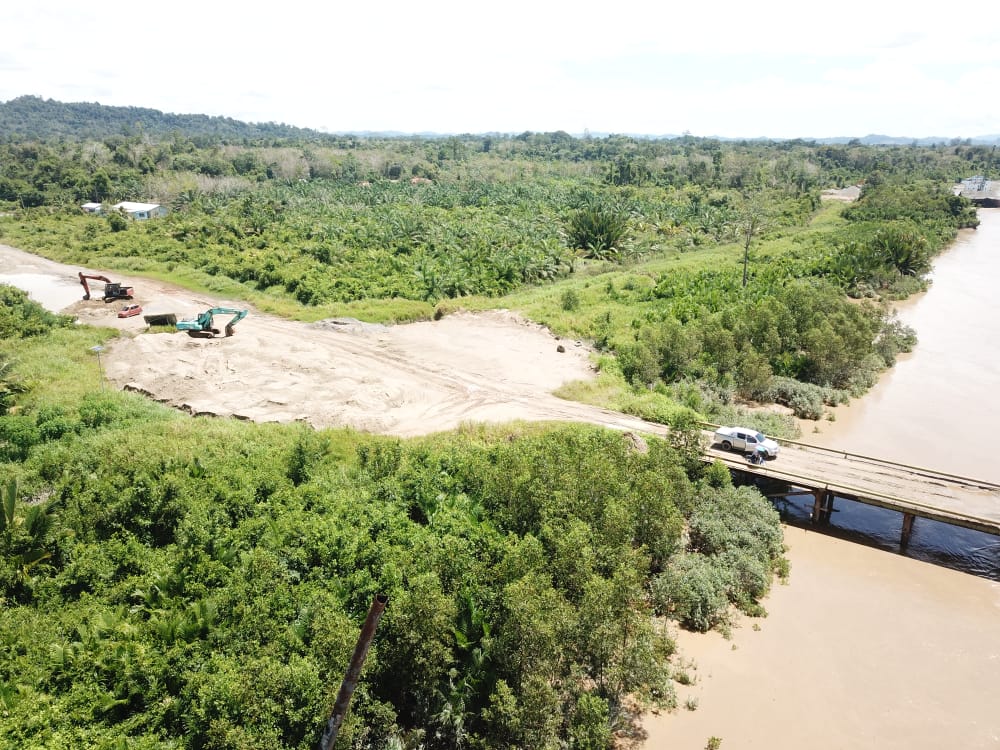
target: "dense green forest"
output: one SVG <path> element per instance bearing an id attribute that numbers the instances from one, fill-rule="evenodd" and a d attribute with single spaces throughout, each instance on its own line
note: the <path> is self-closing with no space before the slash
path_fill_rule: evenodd
<path id="1" fill-rule="evenodd" d="M 595 346 L 600 355 L 598 380 L 565 388 L 563 394 L 671 423 L 672 438 L 637 440 L 595 427 L 513 424 L 404 441 L 354 432 L 187 417 L 133 394 L 102 390 L 88 348 L 115 335 L 48 313 L 13 288 L 0 286 L 0 738 L 13 747 L 315 748 L 365 613 L 375 593 L 390 597 L 338 748 L 606 748 L 635 721 L 630 706 L 674 706 L 671 623 L 696 630 L 728 627 L 733 611 L 759 616 L 774 573 L 787 574 L 777 512 L 754 488 L 734 487 L 724 466 L 702 464 L 694 420 L 737 417 L 788 436 L 792 423 L 745 409 L 748 399 L 782 402 L 802 416 L 819 418 L 825 405 L 865 391 L 914 337 L 890 315 L 887 301 L 923 288 L 932 257 L 977 217 L 949 188 L 959 178 L 996 171 L 994 149 L 962 143 L 936 147 L 572 137 L 565 133 L 416 138 L 299 137 L 292 131 L 184 130 L 204 123 L 146 121 L 129 128 L 94 104 L 93 120 L 67 131 L 0 130 L 0 241 L 59 260 L 176 281 L 307 321 L 341 314 L 393 323 L 503 305 Z M 143 222 L 80 213 L 80 202 L 155 201 L 171 208 L 166 218 Z M 820 200 L 823 189 L 859 184 L 862 197 L 850 205 Z M 116 124 L 114 133 L 92 129 L 101 116 Z"/>
<path id="2" fill-rule="evenodd" d="M 328 136 L 316 131 L 275 123 L 247 123 L 228 118 L 194 114 L 171 114 L 148 108 L 107 106 L 96 103 L 65 103 L 33 96 L 21 96 L 7 102 L 0 102 L 0 139 L 11 142 L 26 140 L 61 138 L 73 140 L 99 139 L 124 133 L 144 133 L 151 136 L 164 137 L 179 132 L 201 143 L 217 142 L 221 140 L 293 140 L 297 141 L 322 140 Z"/>

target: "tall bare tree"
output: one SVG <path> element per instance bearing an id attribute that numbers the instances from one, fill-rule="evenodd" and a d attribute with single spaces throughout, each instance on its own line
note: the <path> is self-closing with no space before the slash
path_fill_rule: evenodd
<path id="1" fill-rule="evenodd" d="M 769 217 L 762 198 L 759 193 L 744 194 L 737 206 L 736 216 L 733 222 L 733 227 L 736 235 L 742 241 L 744 248 L 742 287 L 746 288 L 748 281 L 748 269 L 749 251 L 754 238 L 764 232 L 767 228 Z"/>

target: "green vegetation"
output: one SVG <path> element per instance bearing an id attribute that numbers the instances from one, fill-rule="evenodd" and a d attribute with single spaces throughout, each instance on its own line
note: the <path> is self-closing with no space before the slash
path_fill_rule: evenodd
<path id="1" fill-rule="evenodd" d="M 782 568 L 778 516 L 758 494 L 730 488 L 727 472 L 700 469 L 695 442 L 650 440 L 643 452 L 618 433 L 585 426 L 510 425 L 407 441 L 306 428 L 187 417 L 133 395 L 98 390 L 93 361 L 74 356 L 100 332 L 80 327 L 60 328 L 56 318 L 48 330 L 21 340 L 13 370 L 31 374 L 44 361 L 67 361 L 18 396 L 16 408 L 0 418 L 0 475 L 3 491 L 0 525 L 0 738 L 9 746 L 261 747 L 315 747 L 369 602 L 377 592 L 391 597 L 338 747 L 383 747 L 390 744 L 436 747 L 550 747 L 556 742 L 603 748 L 624 720 L 625 697 L 673 707 L 669 660 L 674 648 L 655 610 L 681 617 L 688 600 L 675 602 L 659 582 L 695 559 L 725 582 L 725 597 L 742 610 L 756 614 L 773 571 Z M 41 313 L 23 315 L 27 328 Z"/>
<path id="2" fill-rule="evenodd" d="M 64 103 L 32 96 L 22 96 L 0 104 L 0 131 L 12 140 L 40 138 L 96 139 L 136 131 L 164 138 L 182 132 L 202 143 L 210 143 L 222 138 L 234 140 L 267 138 L 274 139 L 295 139 L 299 141 L 333 139 L 318 132 L 282 124 L 268 123 L 249 124 L 228 118 L 189 114 L 166 114 L 157 110 L 138 107 L 116 107 L 90 103 Z"/>
<path id="3" fill-rule="evenodd" d="M 670 424 L 671 440 L 650 439 L 644 451 L 619 434 L 592 427 L 517 424 L 402 441 L 341 431 L 189 418 L 133 394 L 103 392 L 89 348 L 114 336 L 48 314 L 9 287 L 0 292 L 0 739 L 15 747 L 314 748 L 371 598 L 381 592 L 390 599 L 337 747 L 605 748 L 630 719 L 623 707 L 632 700 L 675 708 L 667 619 L 697 630 L 728 627 L 734 610 L 758 617 L 774 574 L 787 574 L 777 513 L 755 490 L 733 487 L 726 467 L 699 461 L 697 420 L 741 421 L 782 436 L 795 430 L 789 418 L 745 410 L 748 400 L 778 402 L 809 418 L 867 388 L 914 336 L 890 316 L 886 300 L 921 289 L 931 258 L 976 217 L 946 183 L 994 167 L 992 151 L 962 144 L 936 148 L 571 137 L 563 133 L 368 140 L 202 121 L 164 124 L 153 111 L 131 112 L 142 127 L 102 130 L 92 104 L 66 110 L 29 98 L 0 114 L 20 119 L 0 146 L 0 236 L 8 243 L 82 266 L 173 280 L 305 321 L 340 315 L 383 321 L 425 320 L 461 308 L 509 307 L 597 348 L 601 371 L 596 381 L 566 386 L 561 393 Z M 80 201 L 154 200 L 171 207 L 165 219 L 137 222 L 79 214 Z M 851 207 L 820 204 L 819 189 L 863 181 L 863 197 Z"/>
<path id="4" fill-rule="evenodd" d="M 708 419 L 738 401 L 778 399 L 804 417 L 820 417 L 823 403 L 862 393 L 913 337 L 890 318 L 885 301 L 922 289 L 931 258 L 963 228 L 976 224 L 969 202 L 952 195 L 946 182 L 994 166 L 990 149 L 959 144 L 943 148 L 830 146 L 807 143 L 725 143 L 687 138 L 653 142 L 621 137 L 579 140 L 563 133 L 368 140 L 345 136 L 281 141 L 247 133 L 237 142 L 215 135 L 151 137 L 151 130 L 90 140 L 0 143 L 0 196 L 14 211 L 0 221 L 0 233 L 9 242 L 66 262 L 163 278 L 253 304 L 263 310 L 308 320 L 341 315 L 393 323 L 428 318 L 457 308 L 514 307 L 566 336 L 587 339 L 608 353 L 609 373 L 655 411 L 670 410 L 671 388 L 688 381 L 716 394 L 701 414 Z M 138 223 L 78 214 L 79 201 L 155 200 L 172 208 L 166 219 Z M 849 208 L 819 204 L 819 188 L 865 180 L 862 198 Z M 804 390 L 778 379 L 792 379 L 820 390 Z"/>

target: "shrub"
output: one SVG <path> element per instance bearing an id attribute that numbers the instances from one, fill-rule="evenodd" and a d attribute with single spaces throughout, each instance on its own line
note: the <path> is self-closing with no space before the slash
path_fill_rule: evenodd
<path id="1" fill-rule="evenodd" d="M 121 232 L 127 230 L 129 226 L 129 220 L 121 214 L 117 212 L 110 212 L 107 216 L 107 222 L 112 232 Z"/>
<path id="2" fill-rule="evenodd" d="M 851 377 L 848 387 L 850 393 L 855 396 L 860 396 L 874 386 L 883 370 L 884 360 L 877 354 L 872 354 L 865 358 Z"/>
<path id="3" fill-rule="evenodd" d="M 27 456 L 30 449 L 41 441 L 41 437 L 35 422 L 31 417 L 20 415 L 7 415 L 0 417 L 0 459 L 10 461 L 23 461 Z"/>
<path id="4" fill-rule="evenodd" d="M 895 317 L 886 321 L 874 344 L 875 351 L 879 356 L 886 367 L 891 367 L 895 362 L 897 355 L 902 352 L 911 352 L 917 341 L 916 333 L 913 328 L 904 324 Z"/>
<path id="5" fill-rule="evenodd" d="M 316 717 L 323 715 L 326 688 L 310 659 L 296 656 L 284 662 L 270 657 L 238 658 L 215 655 L 204 667 L 201 679 L 188 685 L 184 701 L 189 707 L 186 718 L 188 740 L 197 746 L 214 747 L 309 747 L 313 745 L 317 727 Z"/>
<path id="6" fill-rule="evenodd" d="M 47 441 L 57 440 L 65 435 L 75 431 L 79 426 L 79 422 L 67 413 L 65 408 L 54 405 L 40 407 L 35 417 L 41 441 Z"/>
<path id="7" fill-rule="evenodd" d="M 146 418 L 159 407 L 142 398 L 131 394 L 101 392 L 86 394 L 81 400 L 78 408 L 81 422 L 85 427 L 96 428 L 115 425 L 120 426 L 134 420 L 140 420 Z"/>
<path id="8" fill-rule="evenodd" d="M 716 460 L 705 467 L 702 474 L 702 481 L 709 487 L 716 489 L 720 489 L 732 486 L 732 477 L 729 469 L 722 461 Z"/>
<path id="9" fill-rule="evenodd" d="M 761 494 L 750 487 L 715 489 L 705 481 L 689 521 L 689 552 L 671 559 L 666 571 L 654 583 L 654 598 L 660 610 L 677 618 L 686 627 L 704 631 L 724 621 L 726 607 L 730 602 L 749 615 L 760 615 L 763 611 L 758 602 L 769 589 L 773 571 L 780 566 L 782 551 L 782 534 L 777 512 Z"/>
<path id="10" fill-rule="evenodd" d="M 14 405 L 18 396 L 29 391 L 30 386 L 12 372 L 13 366 L 13 361 L 0 351 L 0 415 L 6 414 Z"/>
<path id="11" fill-rule="evenodd" d="M 610 744 L 609 709 L 607 702 L 596 695 L 585 693 L 579 697 L 571 719 L 570 732 L 570 746 L 582 750 L 606 750 Z"/>
<path id="12" fill-rule="evenodd" d="M 765 596 L 770 587 L 772 576 L 772 566 L 769 560 L 761 558 L 744 549 L 728 549 L 717 557 L 727 583 L 727 593 L 729 600 L 747 614 L 760 614 L 758 602 Z"/>
<path id="13" fill-rule="evenodd" d="M 739 393 L 744 396 L 753 396 L 768 389 L 772 380 L 773 372 L 766 358 L 761 354 L 751 349 L 747 349 L 741 352 L 735 371 L 735 384 Z"/>
<path id="14" fill-rule="evenodd" d="M 772 381 L 770 387 L 764 394 L 768 400 L 789 406 L 793 411 L 794 415 L 799 418 L 817 420 L 821 418 L 824 403 L 838 400 L 833 389 L 826 389 L 810 383 L 804 383 L 789 377 L 774 377 Z"/>
<path id="15" fill-rule="evenodd" d="M 571 312 L 577 310 L 580 305 L 580 298 L 576 291 L 572 289 L 566 289 L 562 294 L 560 300 L 561 308 L 565 311 Z"/>
<path id="16" fill-rule="evenodd" d="M 658 612 L 677 620 L 684 627 L 701 632 L 705 632 L 723 622 L 728 608 L 727 584 L 722 572 L 711 559 L 701 555 L 682 553 L 671 559 L 665 571 L 653 580 L 652 593 L 655 606 Z"/>
<path id="17" fill-rule="evenodd" d="M 744 550 L 758 559 L 770 563 L 780 558 L 782 554 L 782 535 L 779 516 L 771 503 L 752 487 L 729 488 L 718 490 L 702 489 L 689 522 L 689 550 L 708 555 L 720 555 L 728 550 Z"/>
<path id="18" fill-rule="evenodd" d="M 786 402 L 789 407 L 793 409 L 795 416 L 805 419 L 818 420 L 822 415 L 822 399 L 820 393 L 815 389 L 811 389 L 801 388 L 794 391 L 786 397 Z"/>

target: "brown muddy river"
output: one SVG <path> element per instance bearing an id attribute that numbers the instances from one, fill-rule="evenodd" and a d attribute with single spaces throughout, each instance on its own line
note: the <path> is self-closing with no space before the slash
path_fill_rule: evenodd
<path id="1" fill-rule="evenodd" d="M 1000 482 L 1000 441 L 993 426 L 1000 424 L 1000 293 L 1000 209 L 980 209 L 980 228 L 961 232 L 959 240 L 935 259 L 930 290 L 897 306 L 900 319 L 917 331 L 918 343 L 912 354 L 904 355 L 865 397 L 836 411 L 834 422 L 821 421 L 818 433 L 803 432 L 803 441 L 978 479 Z M 922 519 L 916 523 L 907 555 L 1000 580 L 1000 538 Z M 896 513 L 841 500 L 832 522 L 834 532 L 885 548 L 898 550 L 900 519 Z M 806 521 L 809 509 L 793 504 L 784 509 L 790 522 Z"/>
<path id="2" fill-rule="evenodd" d="M 854 404 L 837 410 L 835 423 L 822 422 L 819 434 L 803 435 L 810 442 L 1000 483 L 1000 440 L 993 436 L 1000 414 L 1000 209 L 980 210 L 980 228 L 963 232 L 954 245 L 935 260 L 930 291 L 898 305 L 899 318 L 918 332 L 918 345 L 910 355 L 904 355 L 868 395 Z"/>

